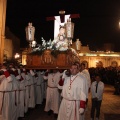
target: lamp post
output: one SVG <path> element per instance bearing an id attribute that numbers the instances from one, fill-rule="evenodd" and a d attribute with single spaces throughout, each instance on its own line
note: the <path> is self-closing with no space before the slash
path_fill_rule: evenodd
<path id="1" fill-rule="evenodd" d="M 32 46 L 32 42 L 35 41 L 34 38 L 35 31 L 35 27 L 31 25 L 33 24 L 29 22 L 27 27 L 25 29 L 26 35 L 26 39 L 29 43 L 29 47 L 31 48 Z"/>
<path id="2" fill-rule="evenodd" d="M 69 42 L 69 47 L 72 43 L 72 41 L 74 33 L 74 24 L 75 23 L 71 22 L 71 18 L 70 17 L 67 21 L 66 25 L 65 23 L 66 29 L 66 36 Z"/>
<path id="3" fill-rule="evenodd" d="M 20 56 L 17 52 L 14 57 L 16 58 L 14 59 L 18 59 Z"/>
<path id="4" fill-rule="evenodd" d="M 37 42 L 34 40 L 33 40 L 31 45 L 33 49 L 35 47 L 36 47 Z"/>
<path id="5" fill-rule="evenodd" d="M 18 53 L 16 53 L 14 57 L 17 63 L 20 62 L 18 63 L 22 62 L 20 60 L 20 54 Z"/>

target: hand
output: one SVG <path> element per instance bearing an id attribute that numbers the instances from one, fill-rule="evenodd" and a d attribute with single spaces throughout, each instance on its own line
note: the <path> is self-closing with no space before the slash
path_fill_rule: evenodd
<path id="1" fill-rule="evenodd" d="M 84 113 L 84 109 L 82 108 L 81 109 L 80 107 L 79 112 L 81 115 Z"/>

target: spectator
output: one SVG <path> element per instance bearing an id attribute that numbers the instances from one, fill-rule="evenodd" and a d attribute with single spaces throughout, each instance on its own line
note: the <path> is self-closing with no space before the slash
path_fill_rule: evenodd
<path id="1" fill-rule="evenodd" d="M 100 113 L 100 109 L 102 101 L 104 88 L 104 84 L 101 80 L 101 78 L 100 74 L 96 74 L 95 76 L 95 80 L 97 80 L 93 82 L 91 86 L 92 101 L 91 116 L 91 120 L 94 120 L 95 111 L 96 109 L 96 120 L 99 120 Z"/>

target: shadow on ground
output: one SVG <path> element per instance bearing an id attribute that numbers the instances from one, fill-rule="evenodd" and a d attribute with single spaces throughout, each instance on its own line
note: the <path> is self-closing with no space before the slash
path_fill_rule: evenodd
<path id="1" fill-rule="evenodd" d="M 120 120 L 120 114 L 104 114 L 104 116 L 105 120 Z"/>

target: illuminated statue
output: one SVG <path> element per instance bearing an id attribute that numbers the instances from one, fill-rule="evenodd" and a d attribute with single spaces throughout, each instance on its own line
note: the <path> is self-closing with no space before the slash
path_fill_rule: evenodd
<path id="1" fill-rule="evenodd" d="M 64 51 L 68 49 L 68 40 L 66 38 L 65 31 L 65 27 L 60 25 L 59 32 L 58 36 L 57 36 L 53 42 L 56 44 L 56 48 L 61 51 Z"/>
<path id="2" fill-rule="evenodd" d="M 31 41 L 35 40 L 34 39 L 35 29 L 35 27 L 31 25 L 33 24 L 29 22 L 27 27 L 25 28 L 26 34 L 26 40 Z"/>
<path id="3" fill-rule="evenodd" d="M 76 43 L 75 41 L 76 46 L 76 50 L 80 50 L 81 48 L 81 44 L 82 46 L 81 41 L 78 40 L 80 39 L 76 39 Z"/>

